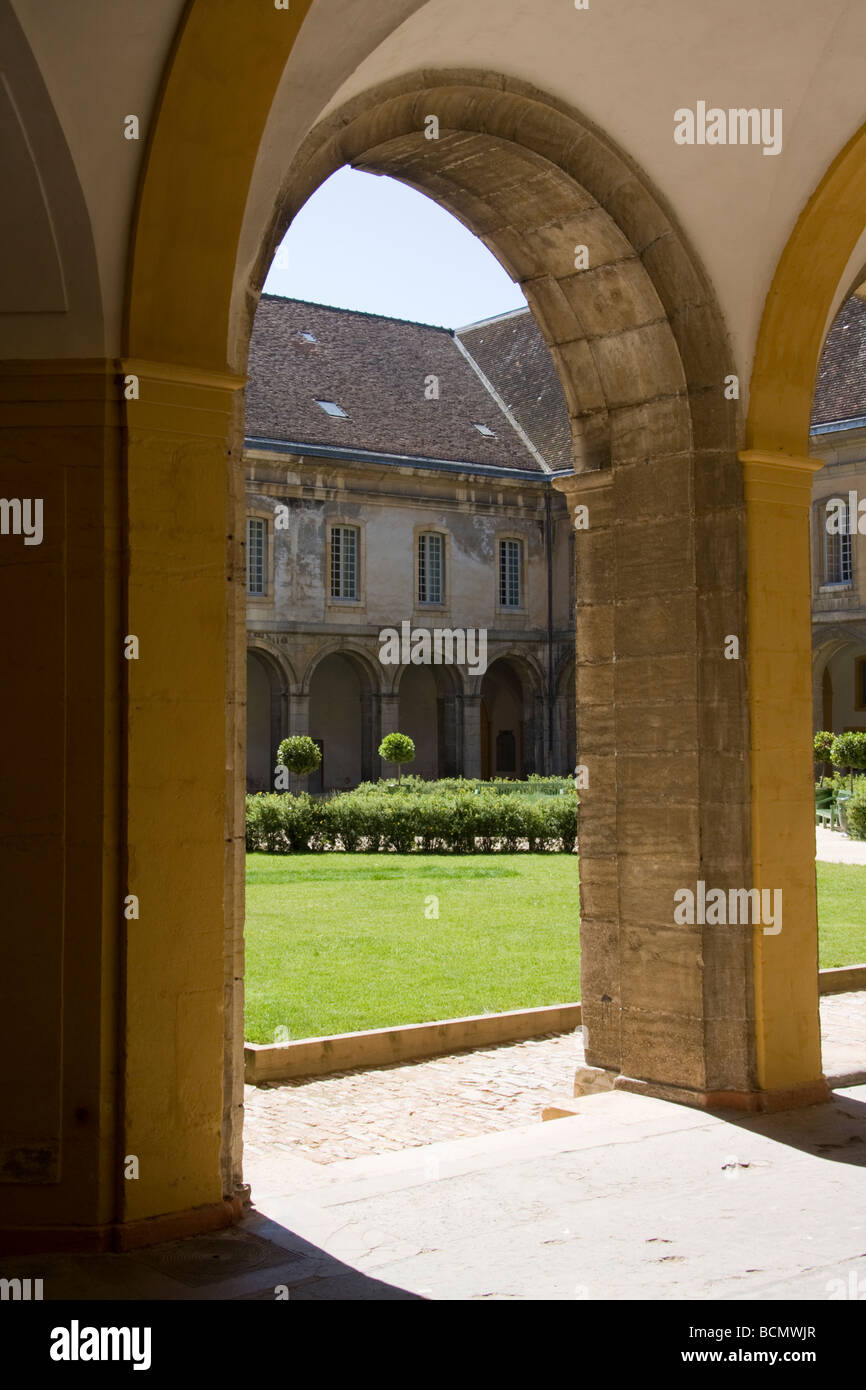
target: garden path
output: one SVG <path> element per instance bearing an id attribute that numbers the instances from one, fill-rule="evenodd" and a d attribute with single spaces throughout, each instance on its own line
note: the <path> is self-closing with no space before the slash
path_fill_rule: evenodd
<path id="1" fill-rule="evenodd" d="M 255 1191 L 257 1170 L 295 1159 L 321 1164 L 511 1129 L 540 1121 L 542 1107 L 554 1097 L 570 1095 L 580 1047 L 580 1034 L 555 1035 L 410 1063 L 245 1088 L 245 1172 Z M 848 1078 L 858 1071 L 866 1081 L 866 991 L 824 996 L 820 1002 L 824 1067 L 827 1077 Z"/>

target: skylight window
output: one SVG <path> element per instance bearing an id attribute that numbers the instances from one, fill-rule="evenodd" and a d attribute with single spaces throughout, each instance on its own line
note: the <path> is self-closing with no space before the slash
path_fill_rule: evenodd
<path id="1" fill-rule="evenodd" d="M 302 331 L 299 336 L 306 342 L 315 344 L 318 340 L 316 339 L 315 335 L 307 331 Z"/>
<path id="2" fill-rule="evenodd" d="M 331 401 L 323 400 L 316 401 L 326 414 L 332 417 L 348 418 L 346 412 L 337 404 Z"/>
<path id="3" fill-rule="evenodd" d="M 474 427 L 484 436 L 490 438 L 496 438 L 496 434 L 485 424 L 475 422 Z"/>

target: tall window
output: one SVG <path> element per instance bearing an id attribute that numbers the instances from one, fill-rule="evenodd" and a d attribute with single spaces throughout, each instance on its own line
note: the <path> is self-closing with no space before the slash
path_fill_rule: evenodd
<path id="1" fill-rule="evenodd" d="M 444 591 L 444 539 L 441 534 L 433 533 L 420 534 L 418 541 L 418 603 L 442 603 Z"/>
<path id="2" fill-rule="evenodd" d="M 523 542 L 513 539 L 505 539 L 499 541 L 499 602 L 501 607 L 518 608 L 522 605 L 522 562 Z"/>
<path id="3" fill-rule="evenodd" d="M 358 562 L 359 548 L 358 539 L 359 533 L 357 528 L 343 525 L 331 527 L 331 579 L 330 590 L 332 599 L 354 600 L 358 598 L 359 582 L 359 567 Z"/>
<path id="4" fill-rule="evenodd" d="M 251 595 L 264 595 L 266 591 L 267 567 L 267 523 L 263 518 L 247 517 L 247 592 Z"/>
<path id="5" fill-rule="evenodd" d="M 835 515 L 821 512 L 824 538 L 824 584 L 850 584 L 852 577 L 852 565 L 851 536 L 849 532 L 849 510 L 846 502 L 842 507 L 837 520 Z M 827 530 L 828 514 L 832 517 L 834 528 L 833 533 Z"/>

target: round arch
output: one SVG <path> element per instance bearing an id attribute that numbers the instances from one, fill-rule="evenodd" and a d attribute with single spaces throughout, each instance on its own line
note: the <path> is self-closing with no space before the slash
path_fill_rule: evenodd
<path id="1" fill-rule="evenodd" d="M 866 124 L 842 148 L 804 207 L 778 262 L 762 315 L 752 374 L 742 462 L 746 503 L 747 610 L 749 655 L 759 654 L 759 678 L 751 683 L 749 693 L 750 757 L 755 886 L 785 883 L 797 915 L 786 928 L 796 945 L 785 956 L 773 938 L 758 934 L 754 943 L 757 1074 L 767 1088 L 789 1086 L 799 1057 L 814 1074 L 820 1074 L 820 1037 L 812 979 L 817 935 L 811 752 L 813 715 L 809 522 L 813 474 L 822 462 L 809 456 L 810 424 L 815 378 L 825 334 L 862 257 L 866 199 Z"/>
<path id="2" fill-rule="evenodd" d="M 468 686 L 469 692 L 476 695 L 480 693 L 484 677 L 497 661 L 506 661 L 514 668 L 522 683 L 526 699 L 542 698 L 545 692 L 546 676 L 538 660 L 532 653 L 523 651 L 511 644 L 495 645 L 488 650 L 486 670 L 484 674 L 471 677 Z"/>
<path id="3" fill-rule="evenodd" d="M 315 651 L 304 670 L 298 689 L 300 695 L 306 696 L 310 694 L 311 681 L 317 669 L 325 659 L 333 655 L 338 655 L 346 658 L 357 672 L 363 688 L 371 694 L 381 694 L 384 689 L 382 670 L 370 652 L 358 644 L 337 636 L 324 642 Z"/>
<path id="4" fill-rule="evenodd" d="M 794 456 L 808 456 L 811 410 L 816 372 L 823 343 L 842 294 L 863 279 L 849 268 L 851 259 L 864 232 L 866 197 L 866 125 L 862 126 L 840 152 L 807 202 L 780 258 L 764 307 L 753 366 L 746 430 L 746 449 Z"/>
<path id="5" fill-rule="evenodd" d="M 267 664 L 282 691 L 287 693 L 297 687 L 297 677 L 291 662 L 287 655 L 279 646 L 272 644 L 263 638 L 247 634 L 247 652 L 253 652 Z"/>
<path id="6" fill-rule="evenodd" d="M 581 924 L 584 1002 L 593 1065 L 691 1103 L 761 1104 L 752 1033 L 752 929 L 671 931 L 672 885 L 702 879 L 732 886 L 750 882 L 748 723 L 743 717 L 749 661 L 719 662 L 725 632 L 745 630 L 744 502 L 737 457 L 738 406 L 721 397 L 730 355 L 723 322 L 707 279 L 662 199 L 636 164 L 577 112 L 514 79 L 488 73 L 417 73 L 358 98 L 311 133 L 275 199 L 252 280 L 238 279 L 237 250 L 247 194 L 268 111 L 305 5 L 294 6 L 279 40 L 268 9 L 226 0 L 217 23 L 199 2 L 190 7 L 153 135 L 138 210 L 126 337 L 128 357 L 142 372 L 142 400 L 129 408 L 130 534 L 165 535 L 165 580 L 133 555 L 128 592 L 150 619 L 145 635 L 159 658 L 167 645 L 154 615 L 187 603 L 202 634 L 184 680 L 208 707 L 200 742 L 173 748 L 210 818 L 194 862 L 170 871 L 145 852 L 160 797 L 152 778 L 132 783 L 128 830 L 144 886 L 157 903 L 177 888 L 149 962 L 131 956 L 128 991 L 171 1000 L 189 988 L 171 946 L 188 914 L 215 924 L 225 908 L 226 941 L 203 933 L 198 946 L 209 962 L 205 990 L 216 999 L 242 931 L 241 894 L 222 880 L 224 839 L 212 825 L 218 807 L 239 850 L 243 842 L 217 745 L 225 729 L 225 688 L 238 689 L 235 653 L 242 602 L 239 583 L 225 587 L 226 535 L 231 536 L 230 573 L 242 575 L 239 500 L 242 374 L 255 297 L 267 258 L 292 214 L 328 174 L 345 162 L 400 178 L 434 197 L 476 232 L 520 281 L 554 355 L 571 412 L 577 472 L 560 484 L 570 503 L 588 506 L 592 521 L 577 550 L 577 669 L 589 692 L 580 717 L 592 756 L 590 783 L 604 793 L 582 798 Z M 187 1148 L 187 1205 L 213 1200 L 213 1088 L 201 1092 L 200 1117 L 177 1121 L 196 1130 Z M 241 1037 L 229 1040 L 223 1085 L 223 1191 L 240 1182 Z M 128 1197 L 141 1215 L 177 1200 L 176 1170 L 132 1124 L 128 1141 L 145 1152 L 155 1179 Z M 133 1098 L 154 1085 L 144 1037 L 133 1039 L 128 1085 Z M 193 536 L 174 527 L 178 480 L 200 504 Z M 129 727 L 132 774 L 155 756 L 145 728 Z M 786 1059 L 785 1084 L 814 1083 L 811 1055 Z M 201 1058 L 224 1045 L 220 1004 L 201 1036 Z M 159 659 L 136 675 L 142 701 L 158 688 Z M 432 100 L 440 119 L 440 140 L 424 141 L 424 117 Z M 178 566 L 201 579 L 201 590 L 178 594 Z M 647 722 L 661 731 L 648 772 Z M 588 270 L 574 264 L 578 244 L 592 247 Z M 221 468 L 229 473 L 226 497 L 212 483 Z M 727 721 L 724 755 L 716 737 L 720 717 Z M 221 78 L 232 73 L 231 101 Z M 236 1000 L 240 981 L 221 997 Z"/>

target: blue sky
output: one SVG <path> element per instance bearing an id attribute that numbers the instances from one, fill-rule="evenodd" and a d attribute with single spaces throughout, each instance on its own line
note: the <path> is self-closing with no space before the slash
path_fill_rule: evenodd
<path id="1" fill-rule="evenodd" d="M 343 168 L 327 179 L 297 215 L 279 250 L 264 285 L 266 292 L 454 328 L 524 306 L 526 298 L 485 246 L 452 216 L 422 194 L 394 180 Z"/>

